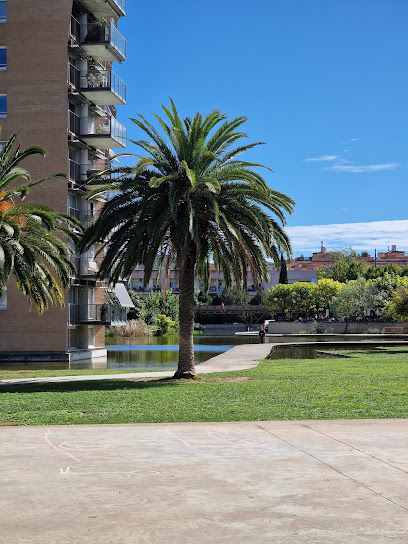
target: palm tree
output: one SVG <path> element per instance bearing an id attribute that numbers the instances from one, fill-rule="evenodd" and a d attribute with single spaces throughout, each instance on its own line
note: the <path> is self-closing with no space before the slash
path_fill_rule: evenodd
<path id="1" fill-rule="evenodd" d="M 192 118 L 181 119 L 172 100 L 171 109 L 161 106 L 167 119 L 154 115 L 163 130 L 164 136 L 141 115 L 132 120 L 151 140 L 132 141 L 148 155 L 133 155 L 139 159 L 134 167 L 119 167 L 101 172 L 88 182 L 100 185 L 88 197 L 109 192 L 115 195 L 106 202 L 96 222 L 85 233 L 77 248 L 83 253 L 94 244 L 101 244 L 100 252 L 106 252 L 99 274 L 114 283 L 121 279 L 130 277 L 137 264 L 144 264 L 144 285 L 149 281 L 154 265 L 165 270 L 166 284 L 171 264 L 175 262 L 179 273 L 179 299 L 180 339 L 178 369 L 174 377 L 195 377 L 193 342 L 194 314 L 194 280 L 196 274 L 203 279 L 208 289 L 210 277 L 210 259 L 222 270 L 228 287 L 234 282 L 245 289 L 247 269 L 251 270 L 254 284 L 268 277 L 267 256 L 278 262 L 280 249 L 290 254 L 290 243 L 281 225 L 285 223 L 285 212 L 291 213 L 294 203 L 289 197 L 268 187 L 263 178 L 253 169 L 262 165 L 241 160 L 236 156 L 260 144 L 252 143 L 230 149 L 234 143 L 247 135 L 237 130 L 247 119 L 240 117 L 230 120 L 217 109 L 204 117 L 198 113 Z"/>
<path id="2" fill-rule="evenodd" d="M 78 241 L 78 233 L 82 232 L 82 226 L 80 222 L 66 214 L 58 213 L 48 206 L 22 202 L 30 188 L 46 180 L 66 176 L 62 174 L 32 181 L 28 172 L 18 165 L 30 155 L 46 155 L 43 149 L 36 147 L 30 147 L 22 150 L 16 142 L 19 133 L 15 133 L 8 141 L 0 152 L 0 297 L 4 294 L 6 284 L 10 276 L 14 276 L 18 289 L 32 301 L 40 314 L 48 307 L 48 303 L 64 306 L 64 288 L 68 287 L 70 275 L 75 269 L 70 259 L 72 251 L 61 238 L 61 236 L 75 243 Z M 24 181 L 23 185 L 15 186 L 20 179 Z"/>

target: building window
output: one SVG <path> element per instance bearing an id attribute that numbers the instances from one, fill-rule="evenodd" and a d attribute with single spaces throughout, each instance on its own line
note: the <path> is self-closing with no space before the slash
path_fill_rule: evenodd
<path id="1" fill-rule="evenodd" d="M 0 23 L 5 22 L 6 22 L 6 0 L 0 0 Z"/>
<path id="2" fill-rule="evenodd" d="M 7 48 L 5 47 L 0 46 L 0 71 L 5 70 L 6 70 L 7 66 Z"/>
<path id="3" fill-rule="evenodd" d="M 7 310 L 7 287 L 5 287 L 5 289 L 4 293 L 2 297 L 0 297 L 0 310 Z"/>
<path id="4" fill-rule="evenodd" d="M 7 95 L 5 94 L 0 94 L 0 119 L 4 119 L 7 118 Z"/>
<path id="5" fill-rule="evenodd" d="M 92 348 L 95 347 L 95 328 L 93 327 L 88 327 L 88 348 Z"/>
<path id="6" fill-rule="evenodd" d="M 69 331 L 69 348 L 77 348 L 78 344 L 77 335 L 77 328 L 70 328 Z"/>

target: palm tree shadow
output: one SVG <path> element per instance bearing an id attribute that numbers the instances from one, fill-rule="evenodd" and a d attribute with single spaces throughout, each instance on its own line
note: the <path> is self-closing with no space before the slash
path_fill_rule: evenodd
<path id="1" fill-rule="evenodd" d="M 165 378 L 144 380 L 132 379 L 127 378 L 123 379 L 90 381 L 54 382 L 38 383 L 28 383 L 30 380 L 20 380 L 25 383 L 5 385 L 0 385 L 0 395 L 3 393 L 29 393 L 58 392 L 62 393 L 71 392 L 94 391 L 107 391 L 154 388 L 167 387 L 179 387 L 187 383 L 191 383 L 192 380 L 184 380 L 169 378 Z"/>

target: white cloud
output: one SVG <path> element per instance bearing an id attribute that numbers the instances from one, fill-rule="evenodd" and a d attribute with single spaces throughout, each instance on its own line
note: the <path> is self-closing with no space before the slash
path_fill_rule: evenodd
<path id="1" fill-rule="evenodd" d="M 400 167 L 400 163 L 386 163 L 384 164 L 362 165 L 352 165 L 336 164 L 332 166 L 327 167 L 326 170 L 330 170 L 338 172 L 360 173 L 373 172 L 387 170 L 392 170 Z"/>
<path id="2" fill-rule="evenodd" d="M 333 161 L 339 158 L 339 156 L 335 155 L 327 155 L 323 156 L 314 158 L 309 158 L 305 159 L 305 162 L 320 162 Z"/>
<path id="3" fill-rule="evenodd" d="M 287 227 L 287 231 L 292 243 L 293 250 L 295 254 L 304 253 L 308 255 L 320 249 L 320 241 L 324 241 L 324 246 L 329 250 L 336 249 L 340 247 L 351 247 L 356 250 L 368 250 L 373 252 L 374 249 L 381 251 L 386 249 L 393 244 L 397 245 L 397 249 L 408 251 L 408 220 L 396 220 L 394 221 L 379 221 L 363 223 L 353 223 L 320 225 Z"/>
<path id="4" fill-rule="evenodd" d="M 357 141 L 360 139 L 358 138 L 352 138 L 348 141 L 353 142 L 353 141 Z"/>

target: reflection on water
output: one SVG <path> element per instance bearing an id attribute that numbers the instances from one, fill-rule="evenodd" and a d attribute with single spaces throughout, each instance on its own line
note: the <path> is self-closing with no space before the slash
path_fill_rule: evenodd
<path id="1" fill-rule="evenodd" d="M 121 369 L 126 370 L 173 370 L 177 369 L 178 353 L 178 335 L 163 337 L 117 338 L 106 338 L 107 362 L 78 361 L 69 363 L 54 362 L 6 363 L 0 363 L 0 370 L 56 370 L 104 368 L 115 370 Z M 194 336 L 195 354 L 195 360 L 198 365 L 238 344 L 259 343 L 258 337 L 220 336 L 203 336 Z"/>
<path id="2" fill-rule="evenodd" d="M 111 369 L 150 370 L 173 370 L 177 368 L 178 354 L 178 336 L 169 336 L 163 338 L 159 337 L 137 338 L 108 338 L 107 343 L 108 357 L 107 368 Z M 256 342 L 257 338 L 240 337 L 232 336 L 196 336 L 194 339 L 196 364 L 200 364 L 217 355 L 226 351 L 235 345 Z"/>

